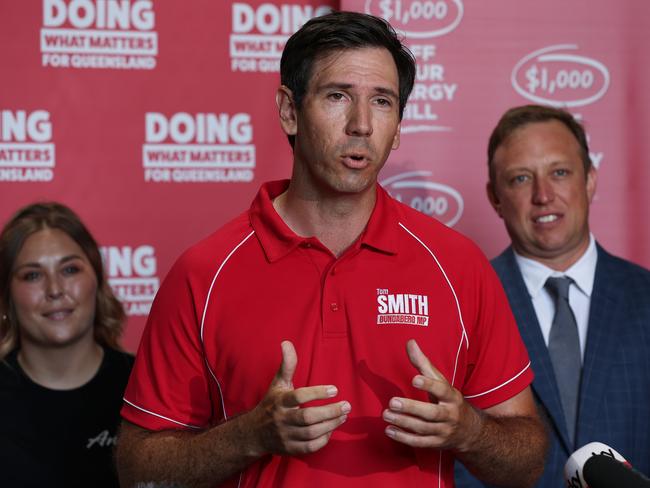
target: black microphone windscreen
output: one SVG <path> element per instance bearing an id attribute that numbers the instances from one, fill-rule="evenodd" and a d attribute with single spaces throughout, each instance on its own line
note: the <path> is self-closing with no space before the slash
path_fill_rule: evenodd
<path id="1" fill-rule="evenodd" d="M 641 474 L 618 461 L 607 455 L 593 455 L 585 463 L 583 469 L 583 475 L 584 479 L 590 488 L 650 488 L 650 480 Z"/>

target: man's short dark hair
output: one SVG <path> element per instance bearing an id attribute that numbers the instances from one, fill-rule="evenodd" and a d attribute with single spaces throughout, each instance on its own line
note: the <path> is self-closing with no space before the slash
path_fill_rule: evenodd
<path id="1" fill-rule="evenodd" d="M 580 156 L 582 160 L 586 178 L 592 166 L 592 162 L 590 158 L 587 138 L 583 126 L 566 110 L 547 106 L 535 105 L 525 105 L 510 109 L 502 116 L 490 137 L 488 147 L 488 165 L 490 182 L 494 183 L 495 176 L 494 163 L 493 159 L 496 151 L 516 130 L 528 124 L 552 121 L 556 120 L 561 123 L 573 134 L 580 146 Z"/>
<path id="2" fill-rule="evenodd" d="M 281 83 L 291 89 L 296 109 L 300 108 L 310 80 L 314 63 L 334 52 L 339 51 L 372 47 L 385 48 L 390 52 L 396 65 L 399 79 L 399 116 L 401 120 L 406 102 L 414 84 L 416 70 L 414 56 L 402 43 L 394 29 L 383 19 L 370 15 L 354 12 L 334 12 L 309 20 L 306 24 L 288 39 L 282 55 L 280 68 L 281 76 Z"/>

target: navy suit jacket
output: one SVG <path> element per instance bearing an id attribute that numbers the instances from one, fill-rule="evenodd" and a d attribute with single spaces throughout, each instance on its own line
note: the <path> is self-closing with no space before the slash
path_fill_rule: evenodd
<path id="1" fill-rule="evenodd" d="M 563 476 L 563 465 L 574 450 L 590 442 L 598 441 L 611 446 L 630 462 L 634 468 L 650 476 L 650 271 L 609 254 L 597 245 L 598 256 L 593 290 L 591 297 L 588 328 L 581 383 L 575 445 L 570 444 L 552 365 L 529 294 L 511 248 L 507 249 L 491 262 L 501 280 L 530 356 L 535 378 L 531 386 L 542 417 L 547 421 L 550 445 L 544 473 L 536 486 L 542 488 L 558 488 L 566 486 Z M 456 473 L 456 485 L 460 488 L 489 486 L 478 482 L 457 462 Z"/>

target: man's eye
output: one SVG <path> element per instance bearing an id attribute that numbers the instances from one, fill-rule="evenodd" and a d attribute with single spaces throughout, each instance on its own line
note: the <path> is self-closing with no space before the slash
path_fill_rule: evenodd
<path id="1" fill-rule="evenodd" d="M 331 93 L 329 96 L 330 99 L 335 100 L 340 100 L 344 98 L 344 96 L 342 93 L 334 92 L 336 93 Z"/>
<path id="2" fill-rule="evenodd" d="M 517 184 L 525 183 L 528 179 L 529 178 L 525 175 L 517 175 L 512 179 L 512 183 Z"/>
<path id="3" fill-rule="evenodd" d="M 566 176 L 570 173 L 565 169 L 556 169 L 555 172 L 556 176 L 562 176 L 560 177 Z"/>

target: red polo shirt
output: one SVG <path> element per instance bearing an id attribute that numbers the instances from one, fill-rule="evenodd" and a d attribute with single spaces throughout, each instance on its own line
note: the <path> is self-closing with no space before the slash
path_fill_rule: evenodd
<path id="1" fill-rule="evenodd" d="M 387 486 L 453 486 L 453 457 L 449 452 L 409 448 L 386 437 L 381 415 L 393 395 L 427 400 L 427 396 L 410 385 L 416 372 L 405 353 L 406 340 L 414 338 L 439 371 L 477 407 L 486 408 L 515 396 L 533 380 L 528 358 L 498 278 L 478 248 L 462 235 L 394 200 L 378 185 L 377 202 L 363 235 L 342 255 L 337 258 L 316 239 L 296 236 L 283 222 L 272 206 L 272 199 L 286 189 L 288 181 L 268 183 L 261 188 L 250 210 L 184 253 L 170 271 L 155 299 L 126 393 L 122 417 L 149 430 L 208 427 L 254 407 L 262 399 L 281 362 L 280 341 L 291 340 L 297 349 L 298 365 L 294 380 L 295 387 L 334 384 L 340 389 L 336 400 L 348 400 L 353 407 L 347 421 L 334 432 L 328 444 L 316 453 L 298 457 L 268 456 L 243 472 L 239 486 Z"/>

